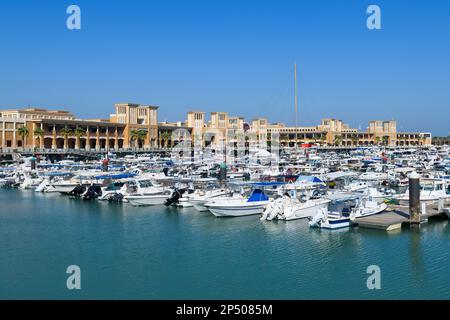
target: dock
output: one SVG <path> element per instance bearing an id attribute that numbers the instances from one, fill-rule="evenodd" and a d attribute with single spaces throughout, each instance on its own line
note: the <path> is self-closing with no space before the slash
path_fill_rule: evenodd
<path id="1" fill-rule="evenodd" d="M 389 231 L 400 229 L 402 228 L 403 224 L 411 224 L 410 215 L 408 206 L 404 206 L 392 205 L 384 212 L 379 214 L 366 217 L 356 218 L 355 221 L 361 228 L 375 229 Z M 425 213 L 422 213 L 421 218 L 421 223 L 427 222 L 429 218 L 434 217 L 448 215 L 450 208 L 450 201 L 448 200 L 440 204 L 436 203 L 430 204 L 425 206 Z"/>

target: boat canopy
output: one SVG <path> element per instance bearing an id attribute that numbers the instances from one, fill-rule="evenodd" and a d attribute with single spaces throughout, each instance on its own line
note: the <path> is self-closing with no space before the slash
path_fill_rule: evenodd
<path id="1" fill-rule="evenodd" d="M 331 203 L 335 204 L 337 203 L 349 201 L 354 201 L 360 199 L 361 199 L 362 195 L 361 194 L 347 193 L 334 193 L 327 195 L 325 198 L 331 201 Z"/>
<path id="2" fill-rule="evenodd" d="M 314 176 L 310 176 L 300 175 L 302 176 L 298 176 L 297 181 L 296 179 L 295 183 L 299 183 L 305 181 L 305 182 L 318 183 L 325 183 L 319 178 Z"/>
<path id="3" fill-rule="evenodd" d="M 256 202 L 263 201 L 267 201 L 270 199 L 264 193 L 261 189 L 255 189 L 252 193 L 247 202 Z"/>
<path id="4" fill-rule="evenodd" d="M 96 179 L 120 179 L 131 178 L 137 175 L 133 173 L 122 173 L 120 174 L 110 174 L 100 175 L 93 177 Z"/>
<path id="5" fill-rule="evenodd" d="M 255 187 L 272 187 L 279 186 L 287 184 L 283 182 L 249 182 L 251 183 L 246 183 Z"/>
<path id="6" fill-rule="evenodd" d="M 73 175 L 73 173 L 69 172 L 44 172 L 43 175 L 46 176 L 52 177 L 61 176 L 66 176 Z"/>

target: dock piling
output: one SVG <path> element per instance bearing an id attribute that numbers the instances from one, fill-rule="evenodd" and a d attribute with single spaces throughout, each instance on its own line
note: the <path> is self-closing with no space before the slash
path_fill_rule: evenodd
<path id="1" fill-rule="evenodd" d="M 409 176 L 409 205 L 410 219 L 410 223 L 412 227 L 420 225 L 421 221 L 421 216 L 420 193 L 420 176 L 417 172 L 412 172 Z"/>

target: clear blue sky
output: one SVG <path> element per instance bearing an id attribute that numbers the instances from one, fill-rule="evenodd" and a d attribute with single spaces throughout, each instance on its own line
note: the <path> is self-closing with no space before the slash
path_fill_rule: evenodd
<path id="1" fill-rule="evenodd" d="M 322 117 L 339 117 L 354 127 L 366 128 L 369 119 L 397 119 L 399 130 L 430 131 L 437 135 L 450 134 L 450 2 L 445 0 L 370 0 L 290 1 L 274 0 L 140 1 L 48 0 L 34 1 L 17 0 L 0 3 L 0 108 L 33 106 L 70 109 L 79 117 L 104 117 L 111 113 L 115 102 L 135 102 L 160 106 L 159 121 L 185 120 L 187 110 L 196 109 L 208 112 L 221 110 L 250 119 L 257 116 L 266 116 L 273 122 L 293 123 L 293 62 L 298 64 L 300 114 L 300 125 L 316 125 Z M 80 5 L 82 12 L 82 30 L 69 32 L 66 27 L 66 8 L 71 4 Z M 371 4 L 380 5 L 382 12 L 382 31 L 371 31 L 366 28 L 366 8 Z"/>

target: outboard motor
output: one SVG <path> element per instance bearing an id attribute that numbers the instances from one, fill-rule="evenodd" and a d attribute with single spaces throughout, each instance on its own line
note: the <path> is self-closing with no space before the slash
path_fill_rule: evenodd
<path id="1" fill-rule="evenodd" d="M 168 176 L 169 168 L 168 167 L 164 167 L 163 170 L 164 175 L 167 176 Z"/>
<path id="2" fill-rule="evenodd" d="M 86 192 L 83 196 L 83 200 L 94 200 L 98 198 L 98 197 L 102 195 L 102 191 L 100 186 L 96 185 L 93 185 L 89 186 Z"/>
<path id="3" fill-rule="evenodd" d="M 85 186 L 79 185 L 78 186 L 74 188 L 71 192 L 67 193 L 71 196 L 78 196 L 78 197 L 82 195 L 86 190 Z"/>
<path id="4" fill-rule="evenodd" d="M 179 200 L 186 191 L 186 189 L 175 189 L 171 196 L 166 200 L 165 205 L 168 206 L 169 206 L 173 204 L 177 204 L 179 201 Z"/>
<path id="5" fill-rule="evenodd" d="M 122 202 L 123 200 L 123 195 L 119 193 L 116 193 L 114 194 L 110 197 L 109 197 L 108 201 L 113 202 Z"/>
<path id="6" fill-rule="evenodd" d="M 310 221 L 309 222 L 310 227 L 320 227 L 322 223 L 322 222 L 326 220 L 326 213 L 325 209 L 318 209 L 316 215 L 312 217 Z"/>

